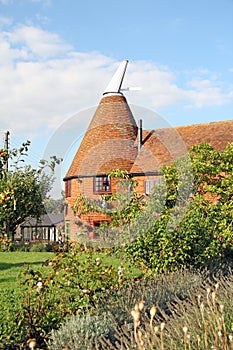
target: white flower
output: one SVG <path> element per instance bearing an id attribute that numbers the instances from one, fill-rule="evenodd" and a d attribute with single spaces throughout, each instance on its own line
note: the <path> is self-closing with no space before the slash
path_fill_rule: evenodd
<path id="1" fill-rule="evenodd" d="M 121 265 L 119 266 L 118 267 L 118 275 L 121 275 L 123 273 L 123 269 Z"/>
<path id="2" fill-rule="evenodd" d="M 38 289 L 41 289 L 43 285 L 43 284 L 40 280 L 37 284 Z"/>

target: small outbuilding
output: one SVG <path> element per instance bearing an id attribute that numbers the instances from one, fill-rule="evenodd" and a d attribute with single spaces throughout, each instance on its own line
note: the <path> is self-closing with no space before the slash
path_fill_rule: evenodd
<path id="1" fill-rule="evenodd" d="M 58 241 L 63 238 L 64 228 L 64 214 L 46 214 L 42 215 L 39 219 L 34 218 L 30 218 L 26 219 L 24 223 L 20 225 L 20 232 L 21 240 L 25 242 L 34 242 L 38 241 L 45 242 L 54 242 Z"/>

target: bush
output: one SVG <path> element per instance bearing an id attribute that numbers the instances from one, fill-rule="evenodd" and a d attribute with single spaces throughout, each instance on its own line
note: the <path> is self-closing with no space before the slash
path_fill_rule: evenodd
<path id="1" fill-rule="evenodd" d="M 75 315 L 67 318 L 58 330 L 52 331 L 51 335 L 51 339 L 49 343 L 48 349 L 61 350 L 65 348 L 68 350 L 78 349 L 83 350 L 93 349 L 98 342 L 98 338 L 105 337 L 109 339 L 113 338 L 113 324 L 109 315 L 105 313 L 97 315 L 92 315 L 89 313 L 82 315 Z"/>
<path id="2" fill-rule="evenodd" d="M 217 279 L 211 271 L 196 272 L 188 270 L 178 271 L 169 275 L 147 280 L 136 281 L 129 287 L 123 289 L 118 292 L 103 299 L 99 306 L 97 315 L 86 314 L 67 318 L 58 331 L 52 331 L 49 349 L 97 349 L 101 350 L 118 349 L 124 350 L 133 349 L 143 350 L 158 349 L 171 350 L 178 349 L 197 350 L 213 348 L 231 350 L 232 342 L 233 322 L 232 309 L 233 285 L 232 270 L 226 269 L 221 272 L 217 270 Z"/>
<path id="3" fill-rule="evenodd" d="M 103 295 L 110 291 L 118 290 L 125 282 L 118 273 L 118 269 L 106 264 L 98 258 L 96 259 L 92 256 L 85 253 L 80 254 L 74 247 L 70 252 L 62 252 L 55 255 L 54 259 L 47 261 L 44 271 L 39 271 L 28 268 L 24 273 L 24 286 L 26 287 L 23 293 L 23 300 L 18 315 L 17 322 L 19 322 L 26 335 L 22 341 L 23 342 L 31 338 L 36 338 L 39 345 L 44 346 L 52 329 L 58 328 L 65 317 L 80 312 L 96 310 L 98 302 Z"/>
<path id="4" fill-rule="evenodd" d="M 134 307 L 131 311 L 131 316 L 134 322 L 134 330 L 130 330 L 123 327 L 116 329 L 115 336 L 117 340 L 113 348 L 107 339 L 103 340 L 101 349 L 114 349 L 120 347 L 121 350 L 131 349 L 135 348 L 143 350 L 158 349 L 171 350 L 178 349 L 191 350 L 212 349 L 231 350 L 233 346 L 233 330 L 232 326 L 233 318 L 232 314 L 233 280 L 231 274 L 211 283 L 202 285 L 198 293 L 191 293 L 188 299 L 182 300 L 177 297 L 170 303 L 168 303 L 166 312 L 155 305 L 150 308 L 149 315 L 143 307 L 139 310 L 140 303 L 136 303 Z"/>
<path id="5" fill-rule="evenodd" d="M 30 245 L 29 251 L 32 252 L 45 252 L 47 251 L 46 246 L 45 244 L 41 243 L 34 243 Z"/>

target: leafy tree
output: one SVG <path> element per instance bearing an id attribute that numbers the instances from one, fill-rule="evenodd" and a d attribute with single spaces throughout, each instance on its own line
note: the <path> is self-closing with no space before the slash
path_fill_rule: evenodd
<path id="1" fill-rule="evenodd" d="M 194 185 L 192 186 L 188 183 L 183 185 L 182 191 L 180 191 L 181 182 L 178 176 L 177 165 L 179 165 L 179 171 L 183 172 L 181 168 L 185 169 L 185 163 L 183 158 L 177 162 L 163 168 L 166 185 L 166 199 L 161 186 L 156 187 L 154 192 L 144 211 L 144 220 L 137 220 L 134 226 L 136 240 L 125 249 L 134 261 L 142 264 L 147 268 L 152 268 L 158 272 L 177 269 L 183 266 L 198 266 L 206 264 L 216 258 L 223 258 L 232 255 L 233 231 L 233 144 L 228 144 L 224 152 L 215 150 L 209 145 L 204 143 L 197 146 L 191 147 L 190 156 L 192 163 Z M 162 195 L 165 205 L 159 213 L 158 209 L 158 200 Z M 183 200 L 189 193 L 188 200 Z"/>
<path id="2" fill-rule="evenodd" d="M 18 149 L 8 150 L 0 150 L 0 230 L 2 234 L 11 235 L 13 239 L 17 227 L 29 217 L 33 217 L 37 218 L 45 212 L 44 201 L 47 193 L 51 188 L 53 180 L 52 175 L 47 175 L 45 172 L 45 167 L 49 167 L 53 172 L 54 168 L 54 163 L 58 163 L 61 161 L 52 156 L 51 163 L 43 160 L 38 169 L 34 169 L 29 165 L 22 165 L 24 161 L 24 157 L 27 153 L 30 142 L 29 140 Z M 10 171 L 4 167 L 7 161 L 12 161 L 11 168 Z"/>

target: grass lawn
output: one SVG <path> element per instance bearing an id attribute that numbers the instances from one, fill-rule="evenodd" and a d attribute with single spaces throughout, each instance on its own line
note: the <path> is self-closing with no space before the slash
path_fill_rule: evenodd
<path id="1" fill-rule="evenodd" d="M 25 266 L 29 264 L 33 269 L 40 268 L 43 262 L 48 259 L 52 259 L 55 253 L 51 252 L 20 252 L 0 252 L 0 289 L 16 289 L 20 287 L 17 281 L 21 271 L 22 272 Z M 127 263 L 123 261 L 119 258 L 109 255 L 94 253 L 94 257 L 100 257 L 105 264 L 111 265 L 116 268 L 122 263 L 124 270 L 126 274 L 133 276 L 137 276 L 141 273 L 138 269 L 130 267 Z"/>
<path id="2" fill-rule="evenodd" d="M 42 252 L 0 252 L 0 289 L 11 288 L 19 288 L 17 281 L 19 275 L 21 271 L 23 271 L 24 266 L 28 264 L 34 268 L 40 267 L 43 262 L 48 259 L 53 257 L 54 253 Z"/>

